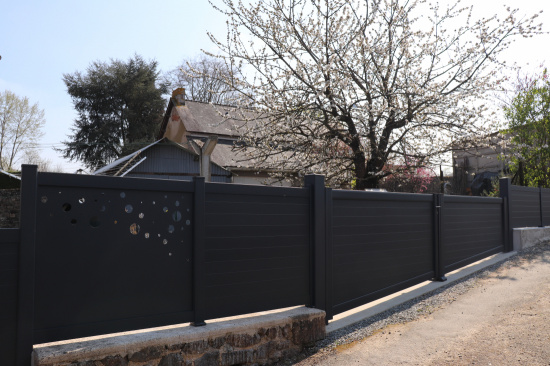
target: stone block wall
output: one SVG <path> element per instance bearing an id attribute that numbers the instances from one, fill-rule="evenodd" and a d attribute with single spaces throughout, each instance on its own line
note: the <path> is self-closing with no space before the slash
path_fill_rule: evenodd
<path id="1" fill-rule="evenodd" d="M 19 227 L 20 205 L 20 189 L 0 189 L 0 228 L 15 228 Z"/>
<path id="2" fill-rule="evenodd" d="M 202 366 L 221 365 L 225 366 L 236 365 L 269 365 L 297 355 L 305 347 L 325 337 L 325 315 L 323 311 L 306 308 L 299 308 L 284 312 L 211 324 L 201 327 L 183 327 L 167 330 L 88 341 L 34 347 L 33 366 Z"/>

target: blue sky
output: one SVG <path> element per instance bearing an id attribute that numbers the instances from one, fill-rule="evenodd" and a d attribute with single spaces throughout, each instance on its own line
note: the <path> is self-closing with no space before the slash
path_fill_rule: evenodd
<path id="1" fill-rule="evenodd" d="M 222 38 L 225 34 L 225 18 L 210 7 L 207 0 L 132 0 L 115 0 L 73 1 L 3 0 L 0 4 L 0 90 L 9 90 L 21 96 L 27 96 L 33 104 L 37 101 L 46 114 L 45 135 L 40 144 L 41 156 L 51 160 L 54 165 L 61 164 L 66 172 L 73 172 L 80 167 L 81 163 L 64 161 L 51 147 L 62 147 L 61 143 L 69 133 L 75 116 L 70 98 L 62 81 L 62 74 L 83 71 L 94 60 L 127 59 L 136 53 L 147 59 L 157 59 L 161 71 L 168 71 L 179 65 L 182 59 L 199 55 L 202 49 L 215 51 L 206 34 L 207 30 Z M 509 62 L 515 62 L 527 69 L 550 60 L 550 36 L 544 35 L 534 39 L 518 40 L 504 55 Z M 538 18 L 544 24 L 550 24 L 550 6 L 546 0 L 480 1 L 467 0 L 467 3 L 474 3 L 474 13 L 489 16 L 501 10 L 504 3 L 519 9 L 521 14 L 528 14 L 549 9 Z"/>
<path id="2" fill-rule="evenodd" d="M 50 147 L 61 147 L 60 143 L 69 134 L 75 115 L 70 97 L 62 80 L 62 74 L 84 71 L 93 60 L 127 59 L 136 53 L 147 59 L 156 59 L 162 72 L 178 67 L 184 57 L 192 57 L 200 54 L 202 48 L 213 50 L 206 33 L 207 29 L 219 35 L 225 35 L 225 18 L 211 8 L 207 1 L 169 0 L 154 1 L 138 0 L 49 1 L 7 0 L 0 2 L 0 90 L 8 89 L 21 96 L 27 96 L 33 104 L 37 101 L 46 114 L 45 135 L 41 142 L 41 155 L 57 164 L 62 163 L 66 172 L 73 172 L 82 164 L 66 162 Z"/>

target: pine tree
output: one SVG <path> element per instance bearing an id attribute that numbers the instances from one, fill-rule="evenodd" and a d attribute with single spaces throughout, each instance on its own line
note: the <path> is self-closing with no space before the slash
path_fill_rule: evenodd
<path id="1" fill-rule="evenodd" d="M 158 82 L 159 74 L 156 61 L 146 61 L 138 54 L 126 61 L 112 60 L 108 63 L 96 61 L 91 64 L 84 73 L 65 74 L 63 78 L 78 115 L 74 122 L 73 133 L 64 143 L 66 147 L 62 150 L 65 158 L 82 161 L 89 169 L 96 169 L 125 154 L 136 149 L 153 140 L 163 115 L 165 104 L 162 96 L 166 91 L 166 86 Z"/>

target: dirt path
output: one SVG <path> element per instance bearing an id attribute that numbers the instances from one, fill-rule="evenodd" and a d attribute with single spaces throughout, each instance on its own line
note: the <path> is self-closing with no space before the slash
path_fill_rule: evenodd
<path id="1" fill-rule="evenodd" d="M 517 266 L 500 268 L 486 278 L 480 279 L 476 286 L 447 307 L 434 312 L 430 316 L 409 323 L 390 326 L 374 335 L 354 344 L 341 347 L 331 354 L 318 354 L 300 362 L 299 366 L 322 365 L 502 365 L 550 365 L 550 251 L 544 251 L 534 258 L 522 259 Z"/>

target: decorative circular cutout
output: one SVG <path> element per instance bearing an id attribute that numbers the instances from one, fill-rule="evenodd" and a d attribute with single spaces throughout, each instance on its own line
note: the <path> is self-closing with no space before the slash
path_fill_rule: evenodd
<path id="1" fill-rule="evenodd" d="M 173 211 L 172 217 L 175 222 L 179 222 L 182 218 L 182 215 L 180 211 L 175 211 L 174 213 Z"/>
<path id="2" fill-rule="evenodd" d="M 138 224 L 134 223 L 130 225 L 130 233 L 134 235 L 136 235 L 138 234 L 140 230 L 140 226 Z"/>

